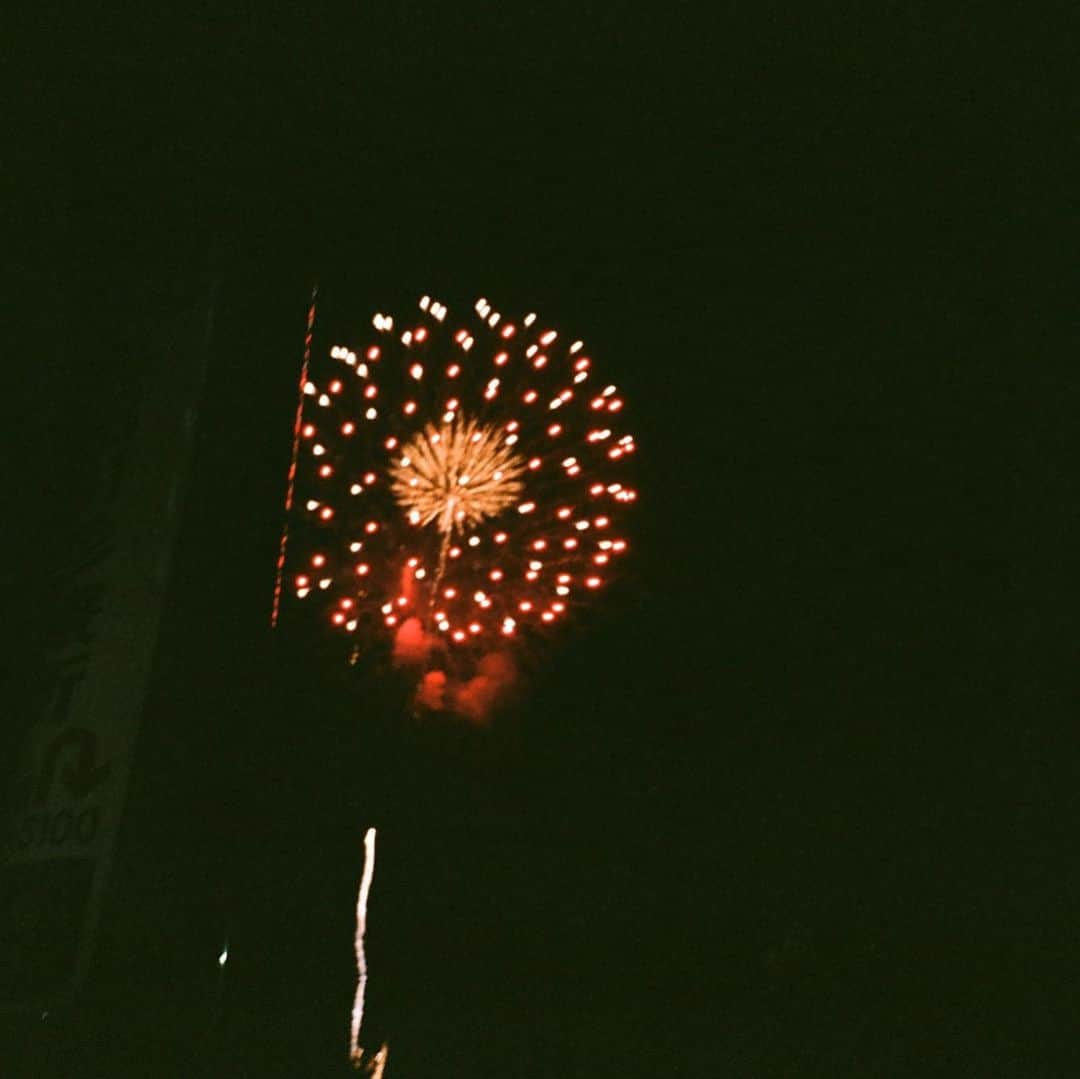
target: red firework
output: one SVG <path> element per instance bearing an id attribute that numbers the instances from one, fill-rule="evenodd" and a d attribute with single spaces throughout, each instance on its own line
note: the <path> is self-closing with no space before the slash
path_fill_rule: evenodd
<path id="1" fill-rule="evenodd" d="M 278 580 L 274 621 L 282 591 L 315 608 L 350 642 L 353 657 L 380 644 L 392 646 L 395 661 L 439 668 L 456 677 L 473 672 L 482 657 L 549 630 L 609 582 L 628 547 L 622 528 L 623 515 L 638 496 L 626 473 L 636 442 L 624 427 L 625 403 L 616 386 L 599 377 L 580 340 L 567 341 L 531 313 L 519 321 L 506 318 L 481 298 L 466 319 L 452 319 L 444 305 L 425 295 L 415 316 L 402 322 L 377 313 L 369 339 L 327 338 L 327 328 L 309 326 Z"/>

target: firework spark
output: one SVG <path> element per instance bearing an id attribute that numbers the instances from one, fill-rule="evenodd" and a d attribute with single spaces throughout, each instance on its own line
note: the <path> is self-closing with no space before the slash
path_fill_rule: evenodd
<path id="1" fill-rule="evenodd" d="M 296 457 L 296 499 L 286 530 L 296 534 L 283 572 L 285 600 L 315 602 L 350 644 L 353 657 L 387 646 L 396 661 L 448 673 L 442 690 L 429 680 L 421 698 L 460 712 L 458 690 L 476 677 L 483 658 L 549 631 L 608 583 L 629 547 L 620 525 L 637 494 L 628 475 L 636 441 L 625 428 L 624 401 L 616 386 L 600 381 L 579 340 L 568 343 L 532 315 L 514 322 L 480 299 L 467 318 L 449 324 L 447 306 L 423 296 L 418 314 L 400 326 L 391 315 L 376 314 L 371 338 L 349 340 L 351 319 L 320 307 L 302 386 Z"/>

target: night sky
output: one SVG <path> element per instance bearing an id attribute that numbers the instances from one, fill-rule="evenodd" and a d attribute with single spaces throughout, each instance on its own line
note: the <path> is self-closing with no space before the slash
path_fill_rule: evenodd
<path id="1" fill-rule="evenodd" d="M 1034 288 L 1018 268 L 1017 206 L 1029 193 L 1027 129 L 975 91 L 998 77 L 1005 102 L 1015 85 L 963 32 L 910 5 L 872 27 L 763 9 L 712 25 L 686 17 L 494 13 L 483 26 L 405 5 L 385 23 L 187 26 L 114 24 L 37 30 L 25 87 L 6 183 L 18 224 L 8 268 L 20 367 L 8 413 L 25 485 L 3 573 L 22 638 L 7 676 L 30 664 L 74 600 L 47 582 L 92 510 L 90 462 L 127 424 L 138 396 L 140 350 L 192 312 L 212 313 L 208 376 L 112 890 L 92 979 L 79 1003 L 46 1023 L 4 1016 L 7 1055 L 26 1076 L 345 1076 L 354 900 L 366 826 L 380 828 L 368 933 L 370 1029 L 389 1040 L 392 1078 L 1061 1075 L 1080 948 L 1063 915 L 1076 893 L 1076 855 L 1065 856 L 1067 768 L 1047 740 L 1041 675 L 1061 640 L 1021 594 L 1052 583 L 1059 534 L 1049 512 L 1065 481 L 1015 425 L 1012 377 L 991 350 L 1017 338 Z M 588 345 L 625 390 L 640 451 L 633 557 L 617 587 L 550 644 L 523 698 L 489 730 L 401 719 L 400 690 L 339 665 L 316 625 L 267 626 L 307 302 L 314 282 L 355 299 L 357 322 L 430 293 L 460 307 L 483 295 L 505 311 L 538 310 Z M 9 677 L 2 756 L 13 760 L 28 696 Z M 231 957 L 223 983 L 215 959 L 226 937 Z"/>

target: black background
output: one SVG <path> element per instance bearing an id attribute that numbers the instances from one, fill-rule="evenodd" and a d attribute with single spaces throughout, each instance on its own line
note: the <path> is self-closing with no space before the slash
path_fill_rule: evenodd
<path id="1" fill-rule="evenodd" d="M 1046 163 L 1035 149 L 1055 97 L 1013 65 L 1022 46 L 909 4 L 872 20 L 744 7 L 712 22 L 675 11 L 630 17 L 594 10 L 492 13 L 484 20 L 407 6 L 330 27 L 313 13 L 260 23 L 207 16 L 205 26 L 69 15 L 31 30 L 7 180 L 17 230 L 8 267 L 19 358 L 8 411 L 22 493 L 5 568 L 16 624 L 28 624 L 12 669 L 64 618 L 65 597 L 36 587 L 84 509 L 93 459 L 137 398 L 139 347 L 214 292 L 209 374 L 160 646 L 95 974 L 78 1005 L 41 1023 L 11 1022 L 11 1055 L 30 1075 L 343 1075 L 354 897 L 366 824 L 381 827 L 370 922 L 371 1024 L 390 1041 L 390 1076 L 1062 1075 L 1076 966 L 1075 857 L 1067 854 L 1069 759 L 1050 737 L 1046 676 L 1065 639 L 1055 618 L 1031 614 L 1025 588 L 1054 585 L 1064 536 L 1054 511 L 1070 485 L 1045 453 L 1057 436 L 1022 430 L 1017 404 L 1040 379 L 1000 362 L 1000 350 L 1040 340 L 1027 235 L 1049 215 L 1032 190 Z M 620 588 L 555 649 L 516 712 L 488 733 L 395 726 L 394 688 L 364 684 L 328 662 L 316 632 L 266 627 L 306 305 L 315 279 L 355 293 L 358 320 L 427 292 L 462 304 L 484 294 L 503 310 L 537 309 L 588 342 L 632 402 L 642 472 L 633 569 Z M 227 936 L 231 959 L 222 983 L 215 958 Z M 1043 419 L 1069 414 L 1058 394 Z"/>

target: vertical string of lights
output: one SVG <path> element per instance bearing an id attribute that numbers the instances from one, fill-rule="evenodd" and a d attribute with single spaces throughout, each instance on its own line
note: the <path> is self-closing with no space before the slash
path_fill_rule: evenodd
<path id="1" fill-rule="evenodd" d="M 271 627 L 275 628 L 278 624 L 288 540 L 290 515 L 292 508 L 300 447 L 304 402 L 304 388 L 308 381 L 318 292 L 318 284 L 313 285 L 308 312 L 301 369 L 290 461 L 287 478 L 283 523 L 276 569 L 271 616 Z"/>

